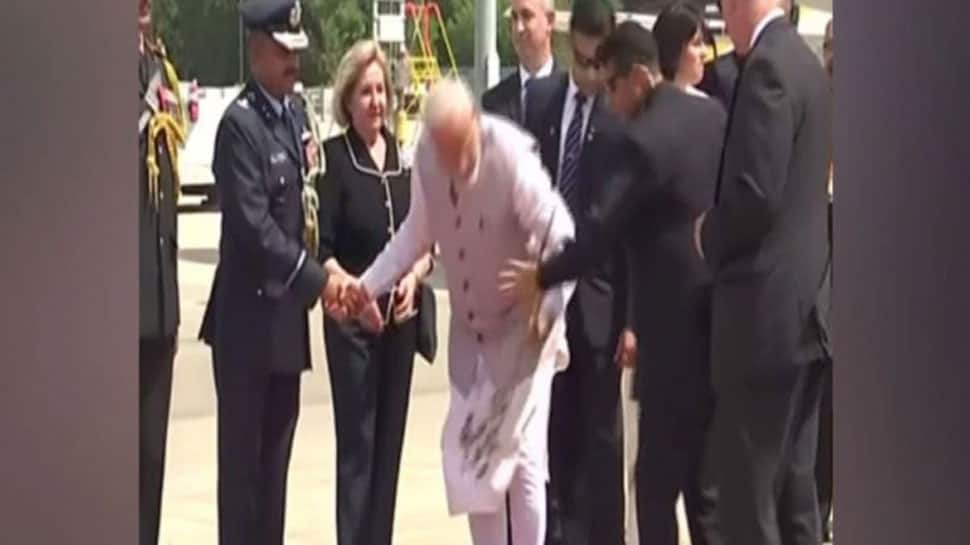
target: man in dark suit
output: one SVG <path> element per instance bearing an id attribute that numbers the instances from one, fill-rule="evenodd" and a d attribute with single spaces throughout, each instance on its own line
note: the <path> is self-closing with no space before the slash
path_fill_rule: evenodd
<path id="1" fill-rule="evenodd" d="M 621 23 L 599 50 L 605 67 L 610 106 L 631 121 L 627 131 L 599 135 L 609 153 L 596 164 L 607 185 L 579 223 L 576 241 L 536 269 L 535 264 L 515 263 L 503 275 L 509 291 L 529 298 L 530 293 L 581 275 L 608 259 L 623 240 L 630 252 L 635 303 L 634 328 L 638 344 L 637 379 L 641 409 L 637 466 L 638 529 L 641 543 L 672 545 L 679 543 L 675 510 L 678 494 L 684 493 L 693 544 L 719 544 L 713 491 L 704 484 L 701 472 L 707 426 L 714 401 L 708 379 L 709 301 L 710 277 L 702 260 L 689 248 L 694 217 L 713 203 L 714 184 L 725 123 L 724 110 L 714 101 L 689 95 L 661 79 L 657 48 L 651 33 L 635 22 Z"/>
<path id="2" fill-rule="evenodd" d="M 739 67 L 739 62 L 736 50 L 717 56 L 706 64 L 704 77 L 697 88 L 720 101 L 726 109 L 730 109 L 736 84 L 738 79 Z M 793 0 L 779 0 L 779 5 L 785 12 L 788 19 L 797 27 L 800 10 L 799 4 Z M 718 3 L 719 10 L 723 11 L 720 1 Z"/>
<path id="3" fill-rule="evenodd" d="M 722 154 L 715 206 L 695 222 L 695 246 L 715 273 L 712 301 L 712 380 L 718 397 L 712 436 L 712 456 L 720 498 L 720 519 L 728 545 L 803 545 L 820 543 L 820 525 L 814 473 L 823 364 L 829 358 L 827 317 L 828 299 L 827 182 L 831 151 L 831 101 L 826 77 L 819 61 L 786 18 L 777 0 L 723 0 L 725 22 L 742 65 Z"/>
<path id="4" fill-rule="evenodd" d="M 482 95 L 482 107 L 484 111 L 503 116 L 520 124 L 524 123 L 525 96 L 529 81 L 561 72 L 555 64 L 552 53 L 552 39 L 555 11 L 553 0 L 512 0 L 510 7 L 513 43 L 519 62 L 518 69 Z"/>
<path id="5" fill-rule="evenodd" d="M 567 338 L 570 354 L 570 366 L 554 378 L 549 435 L 549 523 L 547 544 L 622 545 L 624 541 L 624 505 L 622 424 L 620 416 L 620 367 L 613 360 L 620 333 L 627 327 L 626 266 L 625 253 L 617 252 L 615 257 L 580 280 L 567 311 Z M 580 0 L 574 3 L 570 22 L 570 40 L 573 54 L 572 71 L 534 80 L 528 90 L 525 127 L 538 139 L 541 159 L 575 218 L 581 218 L 599 187 L 601 162 L 608 157 L 609 150 L 599 149 L 599 133 L 621 130 L 620 123 L 611 116 L 600 93 L 602 86 L 596 56 L 597 48 L 615 27 L 615 13 L 605 0 Z"/>
<path id="6" fill-rule="evenodd" d="M 220 197 L 222 220 L 219 263 L 200 335 L 212 346 L 215 382 L 217 391 L 219 540 L 222 545 L 270 545 L 283 543 L 286 484 L 291 448 L 299 410 L 300 374 L 310 367 L 308 311 L 320 297 L 333 304 L 341 297 L 337 278 L 329 277 L 309 251 L 304 241 L 312 238 L 313 226 L 304 222 L 303 175 L 306 165 L 299 128 L 305 126 L 304 115 L 291 96 L 299 69 L 297 52 L 308 45 L 300 24 L 301 12 L 298 0 L 249 0 L 240 6 L 246 29 L 252 78 L 224 114 L 216 136 L 213 170 Z"/>
<path id="7" fill-rule="evenodd" d="M 139 399 L 140 449 L 140 545 L 157 545 L 173 372 L 180 316 L 177 271 L 177 212 L 178 184 L 175 154 L 183 139 L 182 107 L 173 91 L 178 82 L 167 79 L 165 48 L 151 37 L 151 0 L 141 0 L 139 4 L 139 71 L 141 111 L 139 121 L 139 305 L 140 313 L 139 326 L 140 394 Z"/>
<path id="8" fill-rule="evenodd" d="M 738 75 L 738 62 L 735 52 L 731 51 L 716 57 L 706 64 L 704 70 L 704 76 L 697 88 L 720 102 L 726 110 L 730 108 L 734 90 Z"/>

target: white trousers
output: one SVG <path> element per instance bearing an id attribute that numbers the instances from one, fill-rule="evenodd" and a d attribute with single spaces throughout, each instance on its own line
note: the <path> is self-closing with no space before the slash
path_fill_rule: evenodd
<path id="1" fill-rule="evenodd" d="M 536 374 L 536 380 L 541 382 L 543 391 L 542 403 L 538 406 L 520 455 L 520 460 L 510 484 L 507 497 L 508 509 L 503 505 L 497 512 L 468 514 L 473 545 L 544 545 L 547 525 L 547 511 L 546 498 L 548 475 L 548 424 L 550 411 L 552 380 L 555 371 L 550 368 L 540 368 Z M 511 518 L 512 544 L 508 540 L 509 514 Z"/>
<path id="2" fill-rule="evenodd" d="M 509 511 L 511 515 L 511 528 L 514 545 L 544 545 L 546 530 L 546 485 L 544 468 L 535 466 L 529 461 L 520 465 L 511 483 L 508 493 Z M 508 542 L 508 523 L 507 510 L 503 508 L 496 513 L 468 515 L 473 545 L 513 545 Z"/>

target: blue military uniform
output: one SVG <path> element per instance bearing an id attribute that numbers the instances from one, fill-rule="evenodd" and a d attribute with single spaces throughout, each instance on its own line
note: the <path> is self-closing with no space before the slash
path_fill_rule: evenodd
<path id="1" fill-rule="evenodd" d="M 304 160 L 299 129 L 305 125 L 305 115 L 295 101 L 286 101 L 293 121 L 286 121 L 282 103 L 275 102 L 256 82 L 250 82 L 235 101 L 227 108 L 217 133 L 213 169 L 222 207 L 222 234 L 219 265 L 203 327 L 203 338 L 241 371 L 259 371 L 271 373 L 298 373 L 310 367 L 307 327 L 307 312 L 319 297 L 327 275 L 303 243 L 304 217 L 302 202 Z"/>
<path id="2" fill-rule="evenodd" d="M 218 485 L 219 541 L 221 545 L 282 545 L 283 539 L 287 472 L 299 408 L 300 374 L 311 366 L 307 314 L 319 298 L 328 277 L 304 242 L 307 228 L 304 210 L 304 159 L 300 127 L 305 126 L 305 115 L 291 97 L 273 97 L 256 81 L 248 83 L 237 99 L 227 108 L 217 132 L 213 164 L 222 215 L 219 263 L 200 335 L 212 348 L 218 403 Z M 300 28 L 300 4 L 292 0 L 249 0 L 240 7 L 244 22 L 251 32 L 266 32 L 285 49 L 296 50 L 306 47 L 306 36 Z"/>

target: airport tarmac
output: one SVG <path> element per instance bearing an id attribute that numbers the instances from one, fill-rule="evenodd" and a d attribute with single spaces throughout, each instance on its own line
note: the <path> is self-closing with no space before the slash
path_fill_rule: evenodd
<path id="1" fill-rule="evenodd" d="M 196 338 L 216 265 L 220 222 L 218 212 L 181 213 L 179 229 L 179 270 L 182 318 L 173 384 L 172 412 L 163 498 L 160 545 L 217 545 L 215 397 L 209 349 Z M 447 351 L 442 348 L 433 366 L 416 359 L 408 421 L 402 458 L 394 537 L 394 545 L 472 545 L 465 517 L 448 517 L 440 458 L 440 434 L 448 404 L 447 381 Z M 314 370 L 303 377 L 301 409 L 289 475 L 286 532 L 286 545 L 335 545 L 335 439 L 320 312 L 318 308 L 311 317 L 311 339 Z M 446 291 L 437 289 L 439 340 L 446 343 L 450 310 Z M 632 417 L 625 423 L 628 464 L 633 457 L 635 440 Z M 628 545 L 637 545 L 635 526 L 628 511 Z M 443 277 L 432 278 L 432 286 L 443 287 Z M 686 531 L 681 532 L 680 545 L 690 544 Z M 685 528 L 682 505 L 678 507 L 681 528 Z M 635 414 L 635 405 L 626 406 L 628 418 Z"/>

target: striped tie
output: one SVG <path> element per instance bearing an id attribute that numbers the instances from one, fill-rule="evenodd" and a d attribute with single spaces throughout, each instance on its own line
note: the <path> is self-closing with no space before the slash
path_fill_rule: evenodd
<path id="1" fill-rule="evenodd" d="M 587 98 L 578 91 L 574 96 L 576 105 L 567 131 L 562 161 L 559 174 L 559 190 L 567 204 L 572 209 L 574 204 L 571 200 L 575 194 L 580 154 L 582 148 L 583 108 Z"/>

